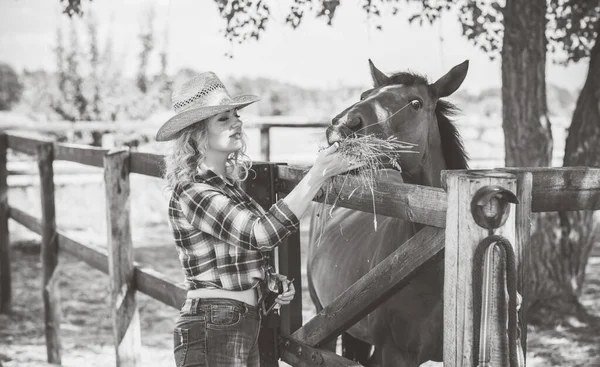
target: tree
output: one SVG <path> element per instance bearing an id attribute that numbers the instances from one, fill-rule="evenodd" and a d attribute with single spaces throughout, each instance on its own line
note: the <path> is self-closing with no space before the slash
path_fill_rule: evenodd
<path id="1" fill-rule="evenodd" d="M 142 47 L 139 56 L 139 66 L 136 83 L 140 91 L 145 94 L 148 90 L 149 84 L 147 73 L 148 64 L 150 55 L 154 47 L 155 38 L 154 33 L 154 26 L 155 12 L 154 8 L 151 7 L 146 9 L 139 37 Z"/>
<path id="2" fill-rule="evenodd" d="M 588 315 L 577 300 L 581 294 L 585 277 L 585 269 L 593 246 L 600 238 L 598 223 L 591 211 L 547 213 L 537 220 L 532 236 L 532 261 L 529 265 L 531 282 L 529 289 L 534 301 L 529 306 L 534 321 L 539 323 L 574 316 L 581 321 L 587 321 Z M 600 33 L 600 4 L 584 1 L 553 0 L 550 4 L 550 22 L 555 27 L 549 38 L 553 49 L 563 49 L 566 55 L 562 62 L 577 61 L 585 57 L 590 59 L 587 78 L 576 104 L 565 146 L 564 166 L 581 166 L 600 167 L 600 84 L 600 42 L 596 39 Z"/>
<path id="3" fill-rule="evenodd" d="M 8 110 L 20 100 L 23 88 L 19 80 L 19 76 L 11 66 L 5 63 L 0 63 L 0 110 Z"/>

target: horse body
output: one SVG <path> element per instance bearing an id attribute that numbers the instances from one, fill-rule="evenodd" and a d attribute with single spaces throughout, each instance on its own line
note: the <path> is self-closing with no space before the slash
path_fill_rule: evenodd
<path id="1" fill-rule="evenodd" d="M 371 62 L 375 89 L 365 92 L 360 101 L 337 116 L 326 132 L 329 143 L 341 140 L 355 133 L 395 136 L 400 140 L 417 144 L 419 153 L 400 157 L 401 172 L 392 171 L 388 174 L 401 182 L 439 187 L 441 170 L 449 168 L 466 168 L 466 159 L 460 139 L 454 127 L 444 114 L 449 111 L 450 105 L 437 99 L 453 93 L 462 82 L 466 74 L 467 63 L 460 64 L 431 86 L 422 77 L 404 73 L 389 77 L 377 70 Z M 313 209 L 311 221 L 307 264 L 310 291 L 317 308 L 325 306 L 415 234 L 423 226 L 408 221 L 377 215 L 377 231 L 373 224 L 373 214 L 338 207 L 318 217 Z M 430 268 L 421 272 L 407 285 L 372 312 L 349 329 L 347 333 L 353 337 L 376 347 L 371 362 L 387 366 L 417 366 L 428 360 L 442 361 L 443 346 L 443 261 L 439 261 Z M 404 111 L 398 110 L 411 104 L 411 108 Z M 365 365 L 367 360 L 358 360 Z"/>

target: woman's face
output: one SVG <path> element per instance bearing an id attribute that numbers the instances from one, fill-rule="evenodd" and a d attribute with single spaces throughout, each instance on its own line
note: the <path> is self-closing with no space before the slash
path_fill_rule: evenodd
<path id="1" fill-rule="evenodd" d="M 208 148 L 214 151 L 228 154 L 240 150 L 243 146 L 242 123 L 236 110 L 235 109 L 219 114 L 208 119 L 207 124 L 207 132 Z"/>

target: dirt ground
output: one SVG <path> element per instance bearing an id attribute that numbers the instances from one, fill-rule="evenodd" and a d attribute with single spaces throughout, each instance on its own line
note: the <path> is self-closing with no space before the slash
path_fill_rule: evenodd
<path id="1" fill-rule="evenodd" d="M 60 334 L 62 346 L 62 365 L 66 367 L 77 366 L 102 367 L 115 365 L 111 320 L 108 306 L 109 292 L 107 276 L 68 255 L 60 255 L 60 283 L 62 314 Z M 41 275 L 38 240 L 22 242 L 13 247 L 12 260 L 13 310 L 9 315 L 0 315 L 0 365 L 4 367 L 25 367 L 52 366 L 47 363 L 43 325 L 43 308 L 40 289 Z M 598 322 L 594 324 L 564 326 L 551 330 L 528 329 L 527 366 L 600 366 L 600 258 L 592 258 L 588 271 L 588 277 L 582 301 Z M 143 352 L 142 353 L 142 366 L 174 366 L 171 349 L 172 342 L 171 331 L 178 311 L 139 293 L 137 297 L 141 319 Z M 136 261 L 154 267 L 176 281 L 180 280 L 177 258 L 171 246 L 136 247 Z M 303 288 L 305 321 L 314 314 L 306 290 Z"/>

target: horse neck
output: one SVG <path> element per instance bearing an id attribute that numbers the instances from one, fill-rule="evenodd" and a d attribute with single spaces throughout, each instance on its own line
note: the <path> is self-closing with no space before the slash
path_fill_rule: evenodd
<path id="1" fill-rule="evenodd" d="M 441 187 L 441 171 L 446 169 L 445 159 L 443 153 L 440 134 L 436 123 L 433 128 L 431 128 L 428 134 L 426 143 L 422 145 L 424 150 L 421 156 L 421 161 L 418 167 L 412 172 L 408 171 L 404 182 L 427 186 L 437 187 Z"/>

